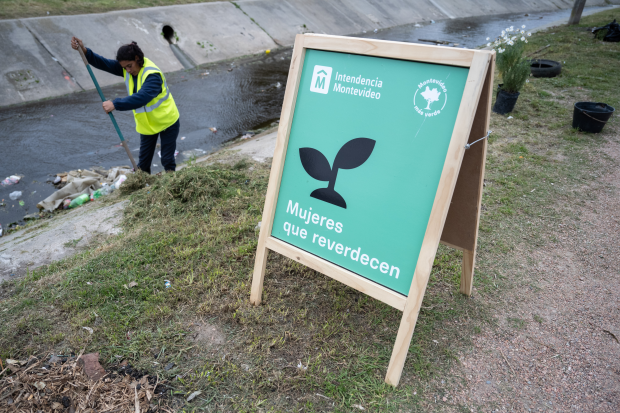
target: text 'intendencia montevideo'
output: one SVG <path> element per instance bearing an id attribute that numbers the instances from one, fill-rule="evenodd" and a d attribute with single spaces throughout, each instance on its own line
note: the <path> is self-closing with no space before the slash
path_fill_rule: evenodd
<path id="1" fill-rule="evenodd" d="M 377 77 L 373 79 L 363 77 L 359 74 L 357 77 L 344 74 L 340 74 L 337 72 L 335 77 L 335 81 L 333 89 L 334 92 L 338 92 L 355 96 L 364 97 L 374 99 L 380 99 L 381 93 L 372 89 L 373 88 L 382 88 L 383 82 Z M 364 88 L 344 85 L 338 82 L 348 83 L 355 85 L 365 86 Z"/>

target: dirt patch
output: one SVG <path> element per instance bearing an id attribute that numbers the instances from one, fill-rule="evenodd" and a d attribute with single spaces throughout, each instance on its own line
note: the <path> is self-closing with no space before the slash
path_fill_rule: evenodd
<path id="1" fill-rule="evenodd" d="M 543 248 L 525 253 L 523 261 L 531 263 L 525 267 L 528 281 L 525 288 L 503 298 L 494 317 L 497 328 L 487 330 L 475 338 L 472 351 L 459 357 L 461 362 L 451 373 L 466 379 L 464 384 L 458 384 L 444 399 L 476 411 L 544 411 L 620 412 L 620 344 L 616 334 L 620 329 L 620 291 L 617 287 L 620 281 L 620 172 L 617 168 L 607 175 L 604 171 L 590 191 L 591 196 L 581 205 L 575 205 L 578 221 L 565 220 L 551 223 L 556 240 Z M 616 141 L 608 144 L 602 152 L 620 162 L 620 144 Z"/>
<path id="2" fill-rule="evenodd" d="M 195 342 L 205 345 L 212 348 L 218 348 L 226 342 L 226 337 L 224 333 L 220 327 L 213 324 L 200 322 L 193 324 L 192 329 L 193 333 L 192 338 Z"/>

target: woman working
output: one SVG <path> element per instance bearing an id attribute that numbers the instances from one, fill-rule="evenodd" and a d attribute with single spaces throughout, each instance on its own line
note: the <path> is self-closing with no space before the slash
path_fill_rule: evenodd
<path id="1" fill-rule="evenodd" d="M 138 168 L 147 173 L 151 173 L 151 163 L 156 147 L 158 135 L 161 141 L 161 161 L 166 172 L 175 171 L 176 167 L 174 154 L 176 149 L 176 140 L 180 129 L 179 112 L 167 85 L 165 77 L 161 71 L 152 61 L 145 57 L 142 51 L 135 42 L 121 46 L 118 50 L 115 61 L 98 55 L 85 47 L 80 39 L 73 37 L 71 41 L 71 47 L 77 51 L 79 46 L 84 53 L 90 65 L 96 68 L 124 78 L 128 96 L 103 102 L 103 109 L 108 113 L 114 110 L 124 111 L 133 110 L 137 131 L 141 136 Z"/>

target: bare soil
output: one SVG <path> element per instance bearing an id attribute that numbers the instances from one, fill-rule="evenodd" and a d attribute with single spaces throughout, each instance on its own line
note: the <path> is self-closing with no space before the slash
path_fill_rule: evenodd
<path id="1" fill-rule="evenodd" d="M 590 187 L 590 197 L 574 207 L 579 220 L 574 222 L 550 222 L 557 240 L 537 250 L 521 251 L 530 287 L 515 290 L 503 297 L 494 305 L 496 326 L 488 328 L 473 339 L 473 348 L 461 356 L 448 376 L 458 377 L 442 401 L 468 407 L 471 411 L 550 412 L 620 412 L 620 264 L 620 170 L 616 167 L 608 173 L 603 171 L 594 185 Z M 616 166 L 620 161 L 620 144 L 616 138 L 605 146 L 604 153 L 613 159 Z"/>

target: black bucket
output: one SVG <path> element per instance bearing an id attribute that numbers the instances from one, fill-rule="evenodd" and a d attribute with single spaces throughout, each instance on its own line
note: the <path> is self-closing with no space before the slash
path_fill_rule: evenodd
<path id="1" fill-rule="evenodd" d="M 572 127 L 585 132 L 596 133 L 601 132 L 603 128 L 615 110 L 614 108 L 604 103 L 588 102 L 577 102 L 574 106 L 574 110 Z"/>
<path id="2" fill-rule="evenodd" d="M 501 89 L 502 84 L 498 85 L 498 89 L 496 97 L 496 101 L 493 107 L 493 112 L 504 115 L 513 111 L 515 105 L 520 94 L 519 92 L 514 93 L 510 93 Z"/>

